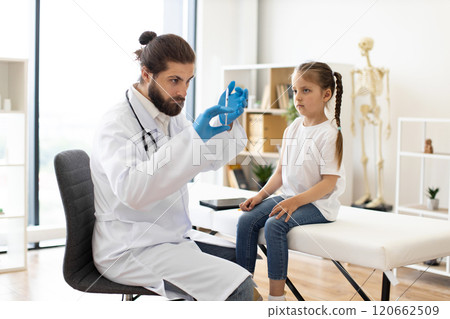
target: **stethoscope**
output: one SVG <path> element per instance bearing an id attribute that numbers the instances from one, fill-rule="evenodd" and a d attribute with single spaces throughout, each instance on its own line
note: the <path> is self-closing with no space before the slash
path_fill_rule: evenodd
<path id="1" fill-rule="evenodd" d="M 145 151 L 147 152 L 148 150 L 148 145 L 146 141 L 145 137 L 146 133 L 151 139 L 155 147 L 155 151 L 157 151 L 158 147 L 155 139 L 150 131 L 146 131 L 140 121 L 136 113 L 135 112 L 133 107 L 129 99 L 128 95 L 128 91 L 127 89 L 125 96 L 126 94 L 126 98 L 131 109 L 143 132 L 142 135 L 142 139 L 144 146 Z"/>

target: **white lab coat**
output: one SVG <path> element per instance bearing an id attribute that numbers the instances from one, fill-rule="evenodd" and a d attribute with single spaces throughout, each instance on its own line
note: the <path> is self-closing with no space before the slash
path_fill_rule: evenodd
<path id="1" fill-rule="evenodd" d="M 96 217 L 93 238 L 93 254 L 96 267 L 106 278 L 122 284 L 143 286 L 169 298 L 187 297 L 165 288 L 164 281 L 170 282 L 197 300 L 225 300 L 251 273 L 234 263 L 202 252 L 191 238 L 195 236 L 189 217 L 187 183 L 200 172 L 217 169 L 237 155 L 246 144 L 246 135 L 240 124 L 236 120 L 231 131 L 218 134 L 205 145 L 183 113 L 170 119 L 169 130 L 170 137 L 166 136 L 130 89 L 128 93 L 132 105 L 144 128 L 151 131 L 157 142 L 158 148 L 156 153 L 151 139 L 147 138 L 149 150 L 146 155 L 143 145 L 141 129 L 125 98 L 104 116 L 95 137 L 91 161 L 91 172 L 94 185 Z M 221 160 L 210 160 L 211 153 L 223 150 Z"/>

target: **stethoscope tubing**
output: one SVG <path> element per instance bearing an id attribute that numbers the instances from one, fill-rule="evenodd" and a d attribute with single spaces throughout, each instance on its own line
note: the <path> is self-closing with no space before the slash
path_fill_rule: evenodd
<path id="1" fill-rule="evenodd" d="M 155 145 L 155 151 L 157 151 L 158 146 L 155 139 L 150 131 L 148 132 L 145 130 L 136 113 L 132 105 L 128 96 L 128 91 L 127 89 L 125 95 L 128 103 L 137 121 L 143 132 L 142 134 L 142 138 L 145 151 L 147 152 L 148 150 L 148 145 L 145 139 L 145 134 L 149 135 L 151 139 L 153 144 Z"/>

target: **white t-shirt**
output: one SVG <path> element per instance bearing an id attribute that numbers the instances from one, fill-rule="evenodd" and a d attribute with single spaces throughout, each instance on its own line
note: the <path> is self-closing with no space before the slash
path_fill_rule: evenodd
<path id="1" fill-rule="evenodd" d="M 316 206 L 327 220 L 332 221 L 336 220 L 340 204 L 338 197 L 345 191 L 345 175 L 343 165 L 338 170 L 338 163 L 336 157 L 336 142 L 338 129 L 331 125 L 330 119 L 324 122 L 314 126 L 304 126 L 302 117 L 298 118 L 290 125 L 285 129 L 282 145 L 282 156 L 281 160 L 282 168 L 282 192 L 284 196 L 289 197 L 297 195 L 306 191 L 322 180 L 322 175 L 338 175 L 339 177 L 333 191 L 320 199 L 311 203 Z"/>

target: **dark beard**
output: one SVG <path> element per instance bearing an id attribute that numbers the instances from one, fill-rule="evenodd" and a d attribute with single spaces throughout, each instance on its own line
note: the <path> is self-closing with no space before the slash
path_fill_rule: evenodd
<path id="1" fill-rule="evenodd" d="M 183 110 L 184 104 L 185 99 L 181 96 L 177 96 L 170 98 L 170 97 L 165 101 L 164 98 L 157 84 L 151 82 L 149 86 L 148 93 L 150 100 L 160 112 L 172 117 L 177 115 Z"/>

